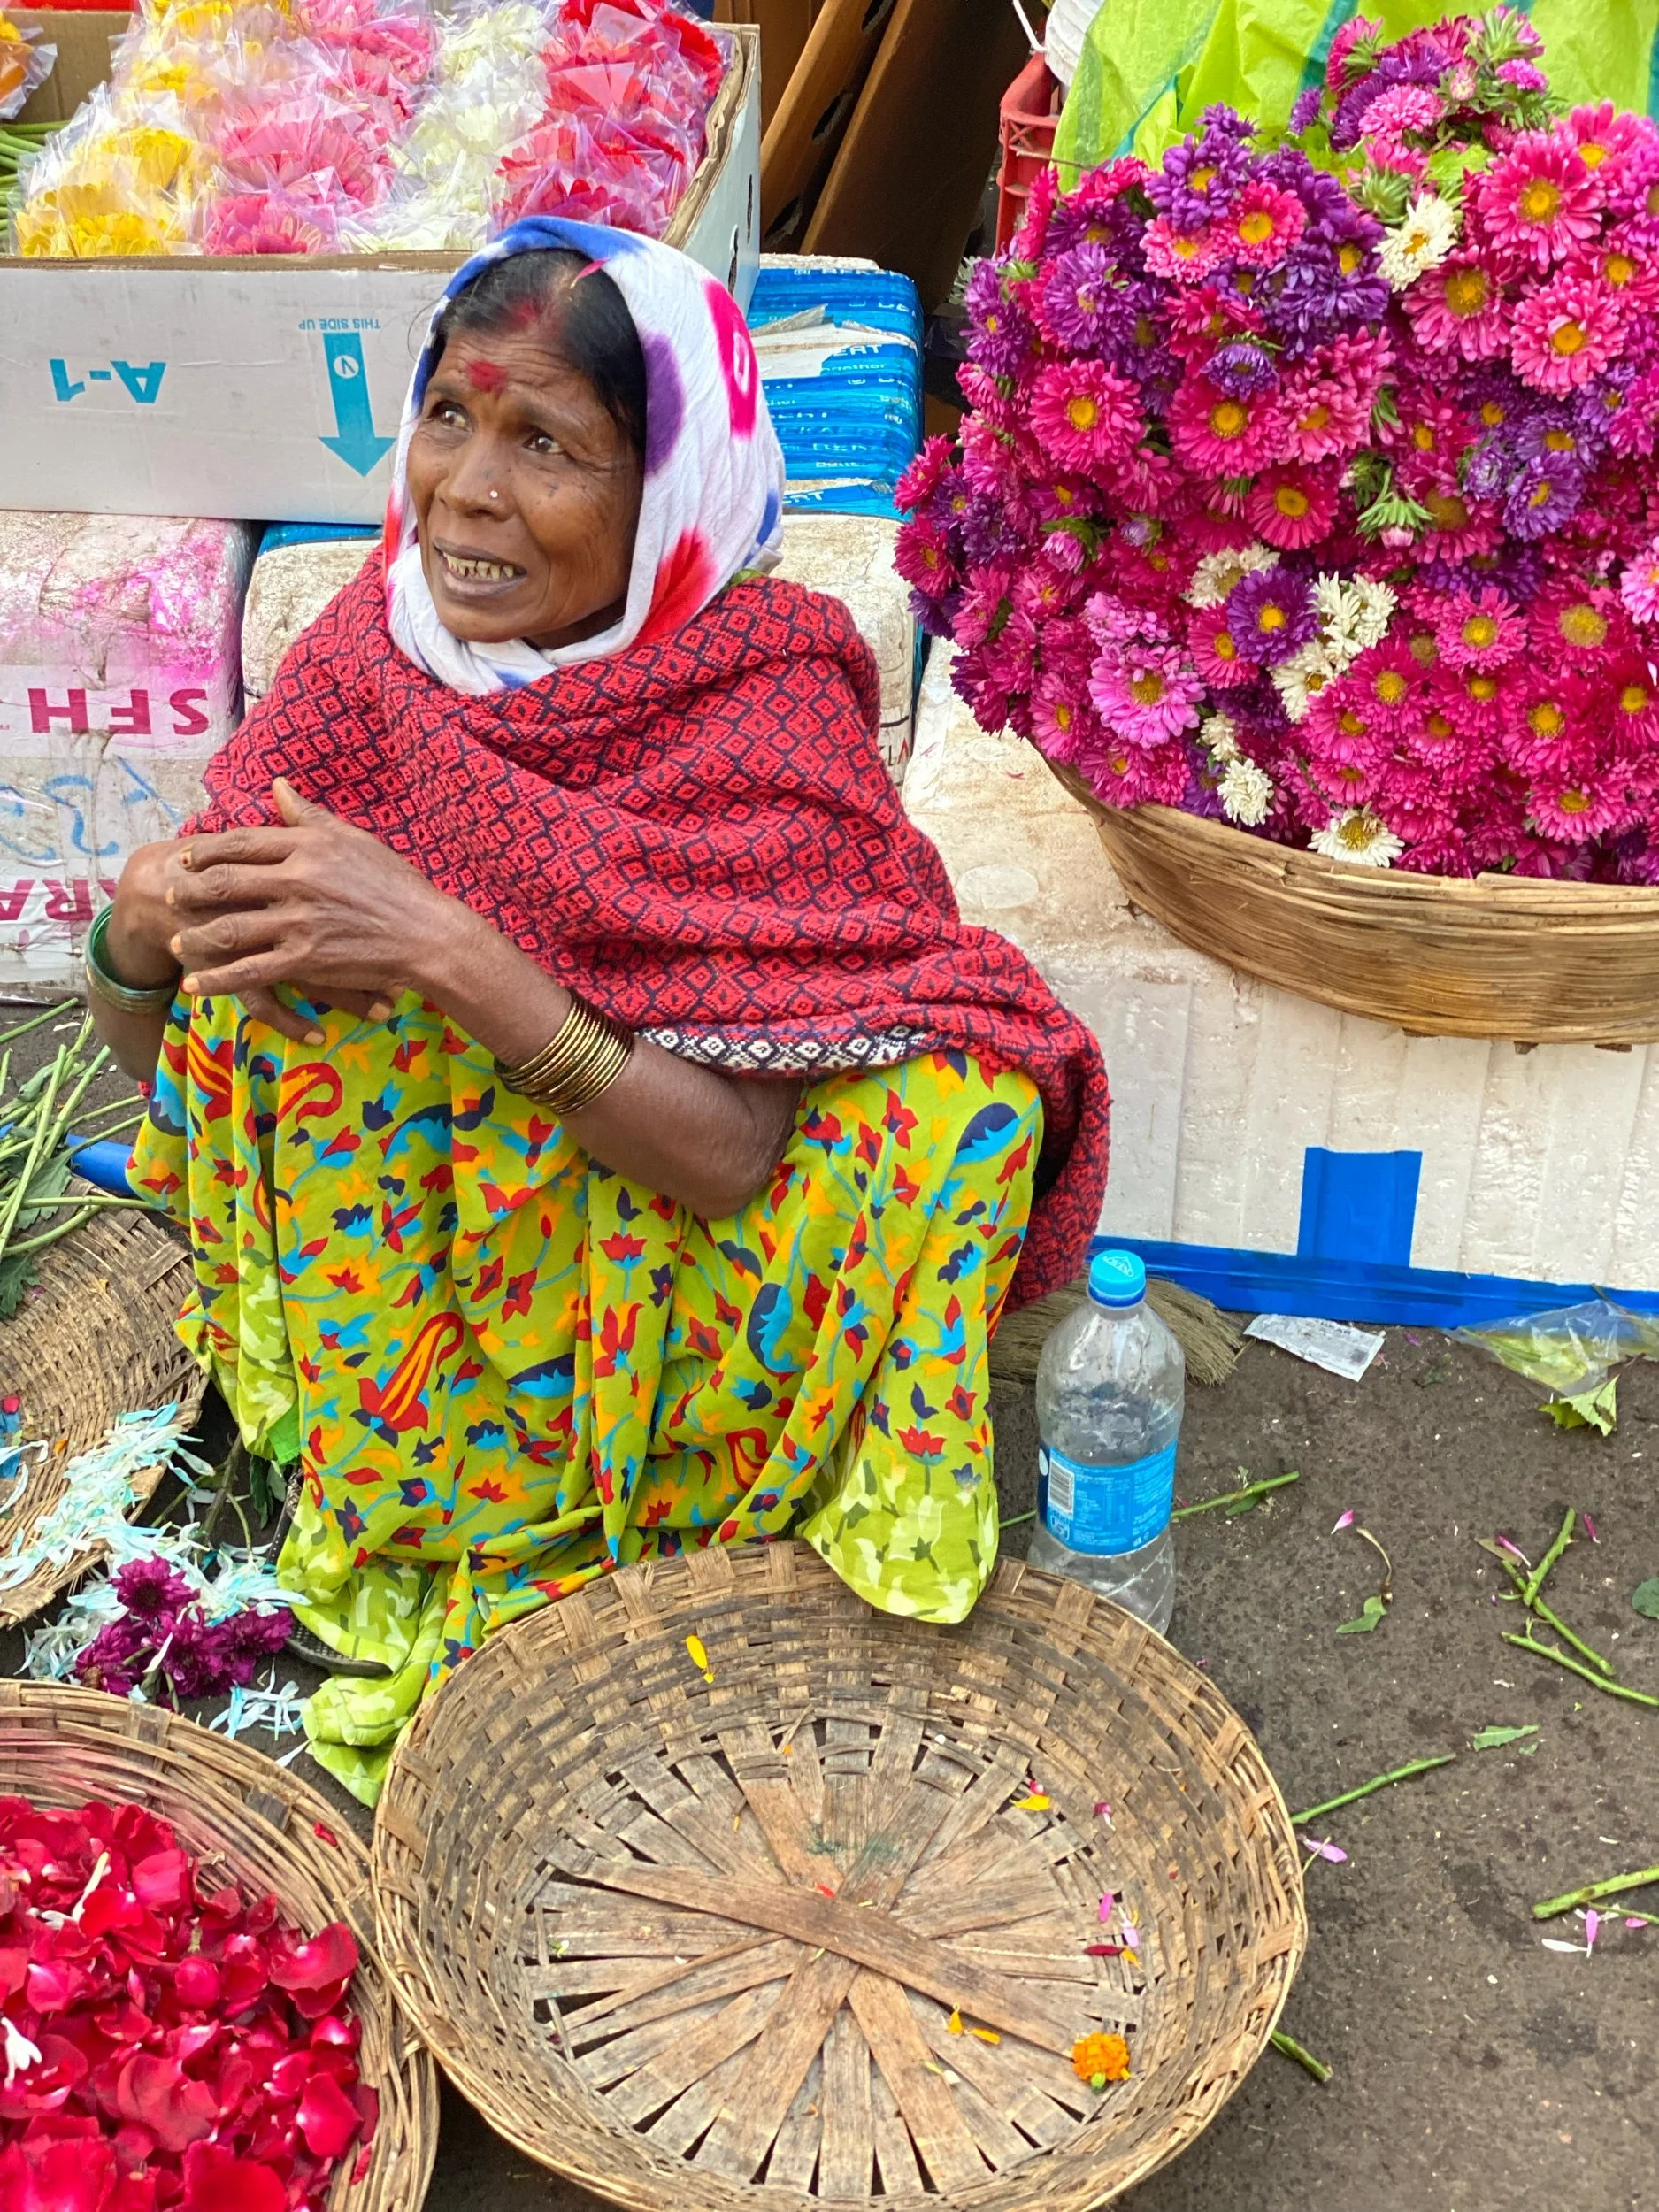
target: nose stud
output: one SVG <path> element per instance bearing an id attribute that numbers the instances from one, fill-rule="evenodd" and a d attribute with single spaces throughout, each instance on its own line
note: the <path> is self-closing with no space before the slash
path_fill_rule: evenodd
<path id="1" fill-rule="evenodd" d="M 493 501 L 499 499 L 499 492 L 495 489 L 492 488 L 488 495 L 489 498 Z"/>

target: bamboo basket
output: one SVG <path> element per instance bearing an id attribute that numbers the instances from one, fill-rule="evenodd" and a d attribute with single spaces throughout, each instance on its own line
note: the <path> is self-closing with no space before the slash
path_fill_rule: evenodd
<path id="1" fill-rule="evenodd" d="M 383 1957 L 404 2004 L 456 2085 L 499 2131 L 534 2159 L 612 2202 L 644 2212 L 810 2212 L 908 2197 L 987 2212 L 1079 2212 L 1118 2196 L 1194 2140 L 1266 2046 L 1306 1943 L 1298 1855 L 1281 1796 L 1248 1730 L 1207 1680 L 1133 1617 L 1080 1586 L 1005 1561 L 968 1623 L 940 1629 L 871 1609 L 803 1544 L 710 1549 L 610 1576 L 495 1635 L 423 1709 L 396 1752 L 376 1819 L 373 1863 Z M 1075 2039 L 1099 2031 L 1127 2034 L 1133 2076 L 1097 2094 L 1071 2063 Z M 1105 1889 L 1126 1900 L 1142 1931 L 1134 1955 L 1095 1955 Z"/>
<path id="2" fill-rule="evenodd" d="M 349 1999 L 362 2028 L 361 2077 L 380 2093 L 380 2116 L 367 2173 L 354 2184 L 350 2154 L 341 2163 L 329 2200 L 329 2212 L 420 2212 L 435 2154 L 438 2119 L 436 2069 L 397 2008 L 391 1985 L 378 1960 L 367 1855 L 342 1819 L 308 1786 L 261 1754 L 160 1708 L 130 1703 L 92 1691 L 0 1678 L 0 1795 L 21 1795 L 46 1808 L 73 1808 L 92 1801 L 135 1802 L 173 1825 L 180 1843 L 212 1871 L 233 1878 L 251 1894 L 274 1893 L 287 1916 L 308 1933 L 340 1919 L 353 1928 L 362 1953 Z"/>
<path id="3" fill-rule="evenodd" d="M 1413 1033 L 1617 1045 L 1659 1041 L 1659 889 L 1482 875 L 1469 881 L 1364 867 L 1288 849 L 1221 823 L 1154 804 L 1126 810 L 1104 807 L 1071 770 L 1050 762 L 1054 774 L 1094 815 L 1105 851 L 1129 898 L 1185 942 L 1261 979 L 1344 1011 L 1396 1025 Z"/>
<path id="4" fill-rule="evenodd" d="M 144 1213 L 111 1210 L 43 1252 L 38 1271 L 39 1296 L 27 1296 L 13 1318 L 0 1324 L 0 1389 L 21 1394 L 23 1440 L 43 1440 L 50 1448 L 45 1463 L 30 1470 L 19 1502 L 11 1510 L 0 1500 L 0 1557 L 23 1546 L 65 1490 L 62 1471 L 72 1458 L 100 1442 L 119 1414 L 175 1402 L 192 1417 L 200 1408 L 205 1386 L 203 1371 L 174 1333 L 173 1324 L 192 1282 L 189 1248 Z M 27 1582 L 0 1594 L 0 1627 L 23 1622 L 100 1562 L 101 1547 L 44 1567 Z M 157 1463 L 133 1479 L 139 1505 L 150 1499 L 165 1471 Z"/>

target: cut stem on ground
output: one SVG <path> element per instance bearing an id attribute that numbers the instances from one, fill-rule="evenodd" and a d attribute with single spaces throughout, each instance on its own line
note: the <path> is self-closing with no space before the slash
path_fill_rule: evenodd
<path id="1" fill-rule="evenodd" d="M 1171 1518 L 1186 1517 L 1214 1509 L 1256 1498 L 1301 1479 L 1299 1470 L 1273 1478 L 1262 1479 L 1236 1489 L 1174 1510 Z"/>
<path id="2" fill-rule="evenodd" d="M 1377 1777 L 1350 1791 L 1291 1816 L 1293 1825 L 1299 1826 L 1393 1784 L 1406 1780 L 1454 1762 L 1457 1754 L 1440 1755 L 1412 1762 Z"/>
<path id="3" fill-rule="evenodd" d="M 1571 1910 L 1593 1905 L 1601 1900 L 1622 1894 L 1631 1890 L 1659 1883 L 1659 1865 L 1589 1884 L 1568 1893 L 1535 1903 L 1532 1909 L 1533 1917 L 1541 1920 L 1555 1917 Z"/>
<path id="4" fill-rule="evenodd" d="M 1576 1509 L 1569 1508 L 1555 1540 L 1525 1583 L 1523 1593 L 1524 1601 L 1529 1609 L 1532 1607 L 1546 1578 L 1571 1541 L 1577 1517 Z"/>
<path id="5" fill-rule="evenodd" d="M 1270 2038 L 1273 2048 L 1296 2062 L 1319 2084 L 1323 2085 L 1332 2078 L 1333 2070 L 1310 2053 L 1300 2042 L 1285 2032 L 1275 2030 Z"/>
<path id="6" fill-rule="evenodd" d="M 1503 1640 L 1516 1647 L 1545 1657 L 1568 1669 L 1603 1693 L 1650 1708 L 1659 1709 L 1659 1698 L 1648 1695 L 1609 1679 L 1553 1647 L 1531 1639 L 1505 1632 Z"/>

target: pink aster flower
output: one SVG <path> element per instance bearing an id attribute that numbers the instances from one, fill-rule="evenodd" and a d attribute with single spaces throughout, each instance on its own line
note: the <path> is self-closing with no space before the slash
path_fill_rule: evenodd
<path id="1" fill-rule="evenodd" d="M 1397 737 L 1419 718 L 1427 675 L 1405 643 L 1387 640 L 1361 654 L 1348 670 L 1346 680 L 1357 695 L 1369 724 L 1386 736 Z"/>
<path id="2" fill-rule="evenodd" d="M 1594 236 L 1601 196 L 1578 150 L 1542 131 L 1518 134 L 1511 145 L 1474 184 L 1475 201 L 1487 235 L 1500 250 L 1520 264 L 1545 269 Z"/>
<path id="3" fill-rule="evenodd" d="M 1082 764 L 1084 772 L 1096 795 L 1106 803 L 1126 807 L 1145 803 L 1179 804 L 1186 791 L 1188 764 L 1185 746 L 1176 741 L 1148 748 L 1132 747 L 1109 741 Z"/>
<path id="4" fill-rule="evenodd" d="M 1643 119 L 1632 112 L 1617 110 L 1612 101 L 1574 108 L 1559 128 L 1575 146 L 1586 166 L 1604 188 L 1609 184 L 1628 154 L 1641 138 Z"/>
<path id="5" fill-rule="evenodd" d="M 1188 625 L 1187 643 L 1196 671 L 1206 685 L 1213 688 L 1225 688 L 1254 680 L 1259 672 L 1255 663 L 1240 653 L 1238 643 L 1228 625 L 1225 603 L 1195 611 Z"/>
<path id="6" fill-rule="evenodd" d="M 1659 303 L 1659 262 L 1655 261 L 1653 239 L 1647 226 L 1634 223 L 1617 227 L 1593 246 L 1574 267 L 1594 278 L 1612 293 L 1629 318 L 1633 311 L 1648 311 Z"/>
<path id="7" fill-rule="evenodd" d="M 1540 836 L 1558 843 L 1581 843 L 1625 826 L 1633 815 L 1617 778 L 1590 775 L 1560 781 L 1540 780 L 1533 784 L 1528 796 L 1528 817 Z"/>
<path id="8" fill-rule="evenodd" d="M 1046 452 L 1063 468 L 1087 473 L 1126 455 L 1140 435 L 1142 426 L 1138 388 L 1096 361 L 1076 360 L 1052 364 L 1039 372 L 1031 391 L 1030 417 L 1032 428 Z"/>
<path id="9" fill-rule="evenodd" d="M 1574 710 L 1581 704 L 1571 686 L 1540 670 L 1518 676 L 1500 739 L 1502 756 L 1509 765 L 1528 777 L 1563 780 L 1582 777 L 1594 767 L 1598 748 L 1594 735 Z"/>
<path id="10" fill-rule="evenodd" d="M 1581 585 L 1569 580 L 1547 589 L 1535 599 L 1528 611 L 1534 657 L 1546 667 L 1560 663 L 1589 676 L 1599 673 L 1609 662 L 1632 649 L 1635 639 L 1617 595 L 1607 587 Z"/>
<path id="11" fill-rule="evenodd" d="M 1440 656 L 1450 669 L 1472 669 L 1486 674 L 1500 669 L 1523 651 L 1526 641 L 1525 621 L 1512 603 L 1494 586 L 1482 586 L 1478 591 L 1450 594 L 1439 609 L 1434 634 Z"/>
<path id="12" fill-rule="evenodd" d="M 1142 246 L 1148 269 L 1154 274 L 1186 285 L 1195 285 L 1210 274 L 1222 257 L 1223 246 L 1209 225 L 1192 230 L 1177 227 L 1169 217 L 1159 216 L 1143 234 Z"/>
<path id="13" fill-rule="evenodd" d="M 1521 300 L 1515 310 L 1511 334 L 1511 363 L 1517 375 L 1534 388 L 1557 394 L 1578 388 L 1603 369 L 1618 351 L 1624 318 L 1617 293 L 1594 280 L 1563 272 Z"/>
<path id="14" fill-rule="evenodd" d="M 1454 352 L 1469 361 L 1502 355 L 1509 346 L 1509 316 L 1502 288 L 1489 265 L 1479 255 L 1464 253 L 1453 256 L 1416 280 L 1404 295 L 1404 304 L 1419 344 L 1432 352 Z"/>
<path id="15" fill-rule="evenodd" d="M 1133 641 L 1119 649 L 1108 649 L 1097 658 L 1090 675 L 1089 694 L 1104 723 L 1122 742 L 1139 748 L 1156 747 L 1197 724 L 1203 686 L 1179 651 L 1171 646 Z"/>
<path id="16" fill-rule="evenodd" d="M 1496 554 L 1503 543 L 1502 518 L 1493 508 L 1474 501 L 1463 492 L 1440 488 L 1424 488 L 1415 494 L 1432 518 L 1418 548 L 1422 556 L 1461 562 Z"/>
<path id="17" fill-rule="evenodd" d="M 1264 542 L 1279 549 L 1297 550 L 1326 537 L 1334 522 L 1338 505 L 1335 488 L 1328 478 L 1293 463 L 1267 471 L 1257 480 L 1246 503 L 1245 520 Z"/>
<path id="18" fill-rule="evenodd" d="M 1346 676 L 1328 687 L 1313 700 L 1300 732 L 1310 757 L 1329 763 L 1374 765 L 1386 749 L 1386 741 L 1360 686 Z"/>
<path id="19" fill-rule="evenodd" d="M 1381 136 L 1398 139 L 1404 132 L 1427 133 L 1434 130 L 1444 111 L 1444 104 L 1437 93 L 1423 84 L 1399 84 L 1379 95 L 1364 108 L 1363 137 L 1369 142 Z"/>
<path id="20" fill-rule="evenodd" d="M 1619 587 L 1621 598 L 1632 618 L 1641 625 L 1659 623 L 1659 538 L 1655 539 L 1624 566 Z"/>
<path id="21" fill-rule="evenodd" d="M 1188 375 L 1170 401 L 1166 418 L 1176 459 L 1200 476 L 1230 478 L 1251 474 L 1278 457 L 1283 440 L 1283 421 L 1274 397 L 1268 393 L 1234 396 L 1220 390 L 1202 375 Z"/>
<path id="22" fill-rule="evenodd" d="M 1296 195 L 1259 180 L 1245 186 L 1225 217 L 1213 225 L 1213 235 L 1224 244 L 1226 255 L 1258 268 L 1276 266 L 1299 242 L 1306 227 L 1308 212 Z"/>
<path id="23" fill-rule="evenodd" d="M 1614 746 L 1623 755 L 1647 758 L 1647 775 L 1659 790 L 1659 762 L 1652 762 L 1653 749 L 1659 741 L 1659 680 L 1643 655 L 1634 654 L 1620 657 L 1608 671 L 1609 713 Z"/>
<path id="24" fill-rule="evenodd" d="M 1106 735 L 1089 699 L 1086 681 L 1075 680 L 1064 671 L 1046 672 L 1038 681 L 1032 696 L 1033 736 L 1048 757 L 1072 764 L 1100 749 Z"/>

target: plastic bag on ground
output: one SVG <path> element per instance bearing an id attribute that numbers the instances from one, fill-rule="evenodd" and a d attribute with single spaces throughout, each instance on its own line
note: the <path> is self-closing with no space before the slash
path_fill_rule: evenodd
<path id="1" fill-rule="evenodd" d="M 1481 1347 L 1505 1366 L 1563 1399 L 1578 1399 L 1600 1389 L 1614 1369 L 1634 1358 L 1659 1358 L 1659 1316 L 1632 1311 L 1601 1297 L 1570 1307 L 1506 1319 L 1453 1333 L 1457 1338 Z"/>

